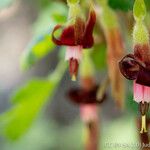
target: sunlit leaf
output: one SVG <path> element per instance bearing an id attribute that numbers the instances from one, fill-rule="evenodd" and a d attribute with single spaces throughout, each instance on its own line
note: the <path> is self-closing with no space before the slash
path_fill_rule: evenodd
<path id="1" fill-rule="evenodd" d="M 134 0 L 109 0 L 109 4 L 112 8 L 125 11 L 132 10 L 133 6 Z"/>
<path id="2" fill-rule="evenodd" d="M 31 43 L 23 53 L 22 57 L 21 58 L 21 66 L 23 69 L 27 69 L 29 68 L 39 60 L 45 56 L 50 52 L 53 50 L 54 50 L 55 46 L 51 39 L 51 38 L 50 34 L 45 34 L 45 35 L 40 37 Z"/>
<path id="3" fill-rule="evenodd" d="M 3 134 L 8 138 L 12 140 L 18 139 L 20 137 L 25 133 L 39 113 L 43 107 L 53 95 L 57 86 L 61 79 L 64 73 L 66 68 L 66 64 L 64 62 L 60 62 L 55 71 L 50 75 L 48 79 L 37 79 L 29 81 L 26 85 L 22 87 L 14 94 L 12 98 L 13 106 L 12 108 L 0 116 L 0 126 L 2 134 Z"/>
<path id="4" fill-rule="evenodd" d="M 17 92 L 15 99 L 15 101 L 18 101 L 18 103 L 10 110 L 4 114 L 1 118 L 1 122 L 3 123 L 4 131 L 7 137 L 14 139 L 18 138 L 21 134 L 23 134 L 30 125 L 33 120 L 42 107 L 46 100 L 47 100 L 50 93 L 49 93 L 54 87 L 54 83 L 50 83 L 49 81 L 45 80 L 35 80 L 31 81 Z M 32 90 L 32 94 L 31 92 Z"/>

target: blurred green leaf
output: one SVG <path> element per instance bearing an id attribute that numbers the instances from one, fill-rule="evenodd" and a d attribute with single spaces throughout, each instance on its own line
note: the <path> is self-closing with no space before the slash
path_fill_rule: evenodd
<path id="1" fill-rule="evenodd" d="M 13 142 L 5 141 L 1 143 L 1 150 L 49 150 L 54 149 L 55 145 L 56 142 L 57 144 L 56 137 L 56 130 L 57 132 L 56 126 L 53 120 L 50 119 L 50 121 L 42 115 L 36 120 L 38 121 L 35 121 L 30 129 L 27 134 L 16 142 Z"/>
<path id="2" fill-rule="evenodd" d="M 31 124 L 33 120 L 47 100 L 50 93 L 53 89 L 55 84 L 50 82 L 46 80 L 32 80 L 34 81 L 29 81 L 29 83 L 23 87 L 17 92 L 15 97 L 13 98 L 15 102 L 16 101 L 17 101 L 16 105 L 10 110 L 4 114 L 2 115 L 0 119 L 2 124 L 4 133 L 6 136 L 7 137 L 13 140 L 18 138 L 23 134 L 25 133 L 27 129 Z"/>
<path id="3" fill-rule="evenodd" d="M 126 102 L 126 107 L 128 111 L 135 115 L 139 114 L 138 113 L 138 103 L 136 103 L 133 99 L 133 92 L 131 91 L 129 91 L 127 95 L 127 98 L 125 102 Z"/>
<path id="4" fill-rule="evenodd" d="M 108 0 L 110 6 L 114 9 L 125 11 L 128 11 L 133 9 L 134 0 Z M 147 9 L 150 10 L 150 1 L 148 0 L 144 0 L 146 5 Z"/>
<path id="5" fill-rule="evenodd" d="M 57 67 L 55 71 L 50 75 L 48 79 L 37 79 L 29 81 L 26 85 L 22 87 L 13 95 L 12 100 L 14 106 L 9 110 L 0 116 L 0 126 L 2 134 L 3 134 L 8 138 L 12 140 L 18 139 L 21 136 L 25 133 L 39 113 L 43 106 L 48 102 L 48 98 L 52 97 L 58 84 L 60 81 L 66 69 L 66 65 L 64 62 L 60 62 Z"/>
<path id="6" fill-rule="evenodd" d="M 51 39 L 51 36 L 47 34 L 46 34 L 43 36 L 39 37 L 39 39 L 37 39 L 31 43 L 23 53 L 21 59 L 21 65 L 22 69 L 27 69 L 29 68 L 39 60 L 45 56 L 55 48 L 55 46 Z"/>
<path id="7" fill-rule="evenodd" d="M 149 12 L 150 10 L 150 1 L 149 0 L 145 0 L 146 7 Z"/>
<path id="8" fill-rule="evenodd" d="M 132 10 L 134 2 L 134 0 L 107 0 L 109 1 L 109 5 L 114 9 L 116 9 L 125 11 Z"/>
<path id="9" fill-rule="evenodd" d="M 95 44 L 94 49 L 91 55 L 93 61 L 96 69 L 98 70 L 105 69 L 107 65 L 106 60 L 106 45 L 102 44 L 98 45 L 96 45 Z"/>
<path id="10" fill-rule="evenodd" d="M 33 26 L 34 38 L 24 52 L 21 58 L 21 67 L 24 69 L 28 69 L 38 61 L 48 54 L 48 53 L 53 51 L 55 47 L 51 39 L 51 32 L 53 28 L 56 24 L 61 23 L 61 24 L 65 22 L 67 17 L 67 9 L 64 3 L 58 3 L 54 2 L 50 5 L 40 13 L 38 18 L 34 25 Z"/>
<path id="11" fill-rule="evenodd" d="M 47 32 L 48 31 L 52 31 L 52 29 L 53 29 L 55 25 L 60 24 L 62 24 L 66 22 L 67 18 L 67 14 L 68 10 L 65 4 L 61 2 L 57 3 L 59 2 L 51 2 L 50 5 L 49 5 L 39 13 L 39 15 L 36 21 L 33 26 L 33 32 L 35 36 L 38 36 Z"/>
<path id="12" fill-rule="evenodd" d="M 66 52 L 66 48 L 67 47 L 63 46 L 59 48 L 59 54 L 58 52 L 59 59 L 64 59 L 65 57 Z"/>

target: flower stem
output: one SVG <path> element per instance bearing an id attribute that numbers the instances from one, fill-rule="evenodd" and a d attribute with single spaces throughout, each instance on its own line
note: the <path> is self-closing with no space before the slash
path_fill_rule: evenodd
<path id="1" fill-rule="evenodd" d="M 107 77 L 100 86 L 97 93 L 97 100 L 101 100 L 104 96 L 108 86 L 110 83 L 109 77 Z"/>
<path id="2" fill-rule="evenodd" d="M 141 150 L 150 150 L 150 147 L 146 147 L 146 145 L 148 145 L 150 141 L 149 142 L 149 137 L 148 132 L 142 132 L 144 133 L 139 133 L 140 140 L 141 146 Z M 148 119 L 147 118 L 146 123 L 147 129 L 150 123 L 150 119 Z M 138 129 L 141 125 L 141 119 L 138 119 Z"/>
<path id="3" fill-rule="evenodd" d="M 87 136 L 88 136 L 86 141 L 85 150 L 98 150 L 99 142 L 99 127 L 98 118 L 97 120 L 93 120 L 86 124 L 87 132 Z"/>

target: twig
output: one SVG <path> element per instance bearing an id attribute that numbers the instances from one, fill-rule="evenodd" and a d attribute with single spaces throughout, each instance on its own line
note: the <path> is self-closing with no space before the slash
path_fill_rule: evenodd
<path id="1" fill-rule="evenodd" d="M 110 81 L 108 77 L 102 82 L 102 83 L 99 88 L 97 94 L 97 100 L 101 100 L 104 96 L 107 88 L 110 82 L 108 81 Z"/>
<path id="2" fill-rule="evenodd" d="M 88 136 L 87 139 L 85 147 L 85 150 L 98 150 L 99 144 L 99 131 L 98 120 L 93 120 L 95 121 L 92 121 L 88 123 L 87 124 L 87 133 L 88 131 L 87 136 Z"/>

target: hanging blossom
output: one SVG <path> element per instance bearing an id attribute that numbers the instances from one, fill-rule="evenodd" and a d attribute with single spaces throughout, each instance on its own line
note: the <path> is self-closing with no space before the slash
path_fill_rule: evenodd
<path id="1" fill-rule="evenodd" d="M 98 87 L 99 87 L 96 83 L 94 77 L 94 66 L 92 61 L 91 60 L 90 55 L 90 51 L 84 51 L 83 53 L 83 57 L 81 61 L 80 71 L 79 76 L 80 74 L 80 85 L 82 85 L 78 88 L 71 89 L 68 93 L 68 95 L 71 101 L 76 104 L 80 106 L 81 117 L 83 121 L 87 123 L 97 118 L 98 120 L 97 111 L 97 106 L 102 103 L 105 99 L 105 92 L 104 95 L 100 98 L 102 99 L 97 99 L 97 95 Z"/>
<path id="2" fill-rule="evenodd" d="M 103 102 L 105 98 L 104 96 L 101 100 L 97 100 L 96 97 L 98 88 L 99 87 L 95 85 L 89 90 L 88 90 L 81 88 L 71 89 L 68 94 L 71 101 L 76 104 L 80 106 L 81 117 L 84 121 L 84 122 L 88 123 L 94 119 L 96 118 L 97 120 L 97 106 Z"/>
<path id="3" fill-rule="evenodd" d="M 69 98 L 73 103 L 78 105 L 80 109 L 80 116 L 82 120 L 85 125 L 87 132 L 87 136 L 85 144 L 85 149 L 91 150 L 95 150 L 98 149 L 99 143 L 99 122 L 98 111 L 98 107 L 105 99 L 105 93 L 101 98 L 97 99 L 98 84 L 97 86 L 95 81 L 94 74 L 94 66 L 92 61 L 90 57 L 90 51 L 84 51 L 83 53 L 83 57 L 81 61 L 80 68 L 79 77 L 80 75 L 80 87 L 69 90 L 68 94 Z"/>
<path id="4" fill-rule="evenodd" d="M 140 103 L 140 110 L 142 117 L 142 122 L 141 133 L 146 132 L 147 132 L 146 127 L 146 114 L 148 110 L 150 99 L 150 53 L 149 36 L 148 31 L 144 24 L 144 20 L 146 13 L 146 8 L 143 0 L 136 0 L 134 6 L 133 13 L 134 11 L 134 17 L 136 21 L 136 23 L 133 32 L 133 44 L 134 52 L 135 53 L 126 55 L 119 63 L 121 73 L 128 79 L 130 80 L 134 80 L 133 86 L 134 96 L 134 100 L 138 103 Z"/>
<path id="5" fill-rule="evenodd" d="M 93 150 L 97 150 L 98 149 L 99 141 L 99 118 L 98 114 L 99 110 L 98 106 L 100 106 L 103 101 L 104 103 L 105 97 L 105 96 L 102 98 L 98 100 L 96 99 L 98 87 L 93 81 L 91 77 L 91 79 L 89 78 L 90 79 L 86 79 L 87 83 L 84 81 L 86 87 L 90 87 L 89 90 L 85 89 L 82 87 L 74 89 L 71 89 L 68 94 L 69 95 L 69 99 L 75 104 L 79 106 L 80 110 L 80 115 L 81 119 L 85 125 L 87 131 L 85 145 L 85 149 Z"/>
<path id="6" fill-rule="evenodd" d="M 79 2 L 78 0 L 72 3 L 68 1 L 69 9 L 69 13 L 68 22 L 66 26 L 59 25 L 55 26 L 55 27 L 52 33 L 52 39 L 55 44 L 61 46 L 66 46 L 66 54 L 65 58 L 68 62 L 69 60 L 69 70 L 71 77 L 72 75 L 72 80 L 75 80 L 78 72 L 79 63 L 82 57 L 82 50 L 84 49 L 91 48 L 93 45 L 94 44 L 93 33 L 94 26 L 96 22 L 96 16 L 95 12 L 93 8 L 92 7 L 88 16 L 88 20 L 85 22 L 81 17 L 81 12 L 79 4 Z M 55 36 L 55 32 L 60 29 L 62 29 L 62 31 L 59 38 L 56 38 Z"/>

